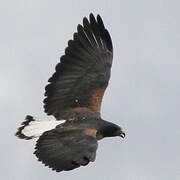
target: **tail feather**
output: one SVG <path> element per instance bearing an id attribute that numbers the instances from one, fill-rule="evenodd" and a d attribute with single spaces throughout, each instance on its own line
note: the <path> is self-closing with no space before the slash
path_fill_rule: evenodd
<path id="1" fill-rule="evenodd" d="M 25 121 L 21 123 L 22 126 L 18 128 L 18 130 L 15 135 L 16 136 L 21 139 L 29 140 L 40 136 L 45 132 L 55 128 L 56 126 L 61 124 L 65 122 L 65 120 L 55 121 L 53 121 L 45 120 L 33 117 L 28 115 L 27 117 L 26 115 Z"/>

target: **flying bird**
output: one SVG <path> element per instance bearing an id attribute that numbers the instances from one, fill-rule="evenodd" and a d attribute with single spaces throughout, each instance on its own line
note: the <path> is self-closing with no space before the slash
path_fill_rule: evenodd
<path id="1" fill-rule="evenodd" d="M 83 25 L 77 25 L 77 31 L 73 36 L 73 40 L 69 40 L 68 46 L 65 50 L 65 54 L 60 58 L 60 62 L 56 65 L 55 72 L 48 81 L 49 83 L 45 88 L 44 111 L 49 115 L 53 115 L 56 120 L 48 120 L 40 119 L 28 115 L 15 135 L 21 139 L 29 140 L 35 138 L 39 138 L 36 144 L 34 153 L 41 162 L 53 170 L 58 172 L 71 170 L 86 165 L 90 162 L 95 160 L 97 147 L 98 147 L 98 140 L 107 137 L 121 136 L 124 139 L 125 135 L 120 126 L 102 119 L 100 114 L 102 99 L 110 78 L 113 55 L 113 47 L 111 38 L 109 33 L 105 26 L 99 14 L 96 19 L 91 12 L 89 18 L 83 18 Z"/>

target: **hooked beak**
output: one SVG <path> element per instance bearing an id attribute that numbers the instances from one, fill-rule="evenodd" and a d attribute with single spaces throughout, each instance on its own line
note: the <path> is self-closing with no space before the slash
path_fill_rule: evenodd
<path id="1" fill-rule="evenodd" d="M 119 136 L 123 138 L 125 138 L 125 134 L 126 135 L 122 130 Z"/>

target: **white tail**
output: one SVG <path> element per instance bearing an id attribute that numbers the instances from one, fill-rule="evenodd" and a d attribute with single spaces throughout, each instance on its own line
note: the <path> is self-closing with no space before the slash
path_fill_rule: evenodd
<path id="1" fill-rule="evenodd" d="M 44 132 L 48 131 L 55 128 L 56 126 L 61 124 L 65 122 L 66 122 L 66 120 L 62 120 L 54 121 L 40 119 L 32 116 L 27 115 L 29 116 L 26 116 L 25 120 L 22 124 L 23 126 L 19 128 L 16 134 L 15 135 L 20 138 L 22 139 L 26 139 L 27 140 L 41 136 Z"/>

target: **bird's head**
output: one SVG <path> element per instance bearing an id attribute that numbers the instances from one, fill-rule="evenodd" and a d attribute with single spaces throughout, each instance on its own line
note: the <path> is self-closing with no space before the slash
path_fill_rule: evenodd
<path id="1" fill-rule="evenodd" d="M 106 137 L 110 137 L 119 136 L 123 138 L 125 137 L 125 133 L 123 132 L 121 127 L 112 123 L 108 123 L 110 124 L 102 128 L 100 132 L 99 133 L 103 138 Z"/>
<path id="2" fill-rule="evenodd" d="M 117 136 L 119 136 L 123 138 L 125 137 L 125 133 L 123 132 L 121 127 L 116 125 L 114 126 L 109 127 L 109 128 L 111 132 L 110 137 Z"/>

